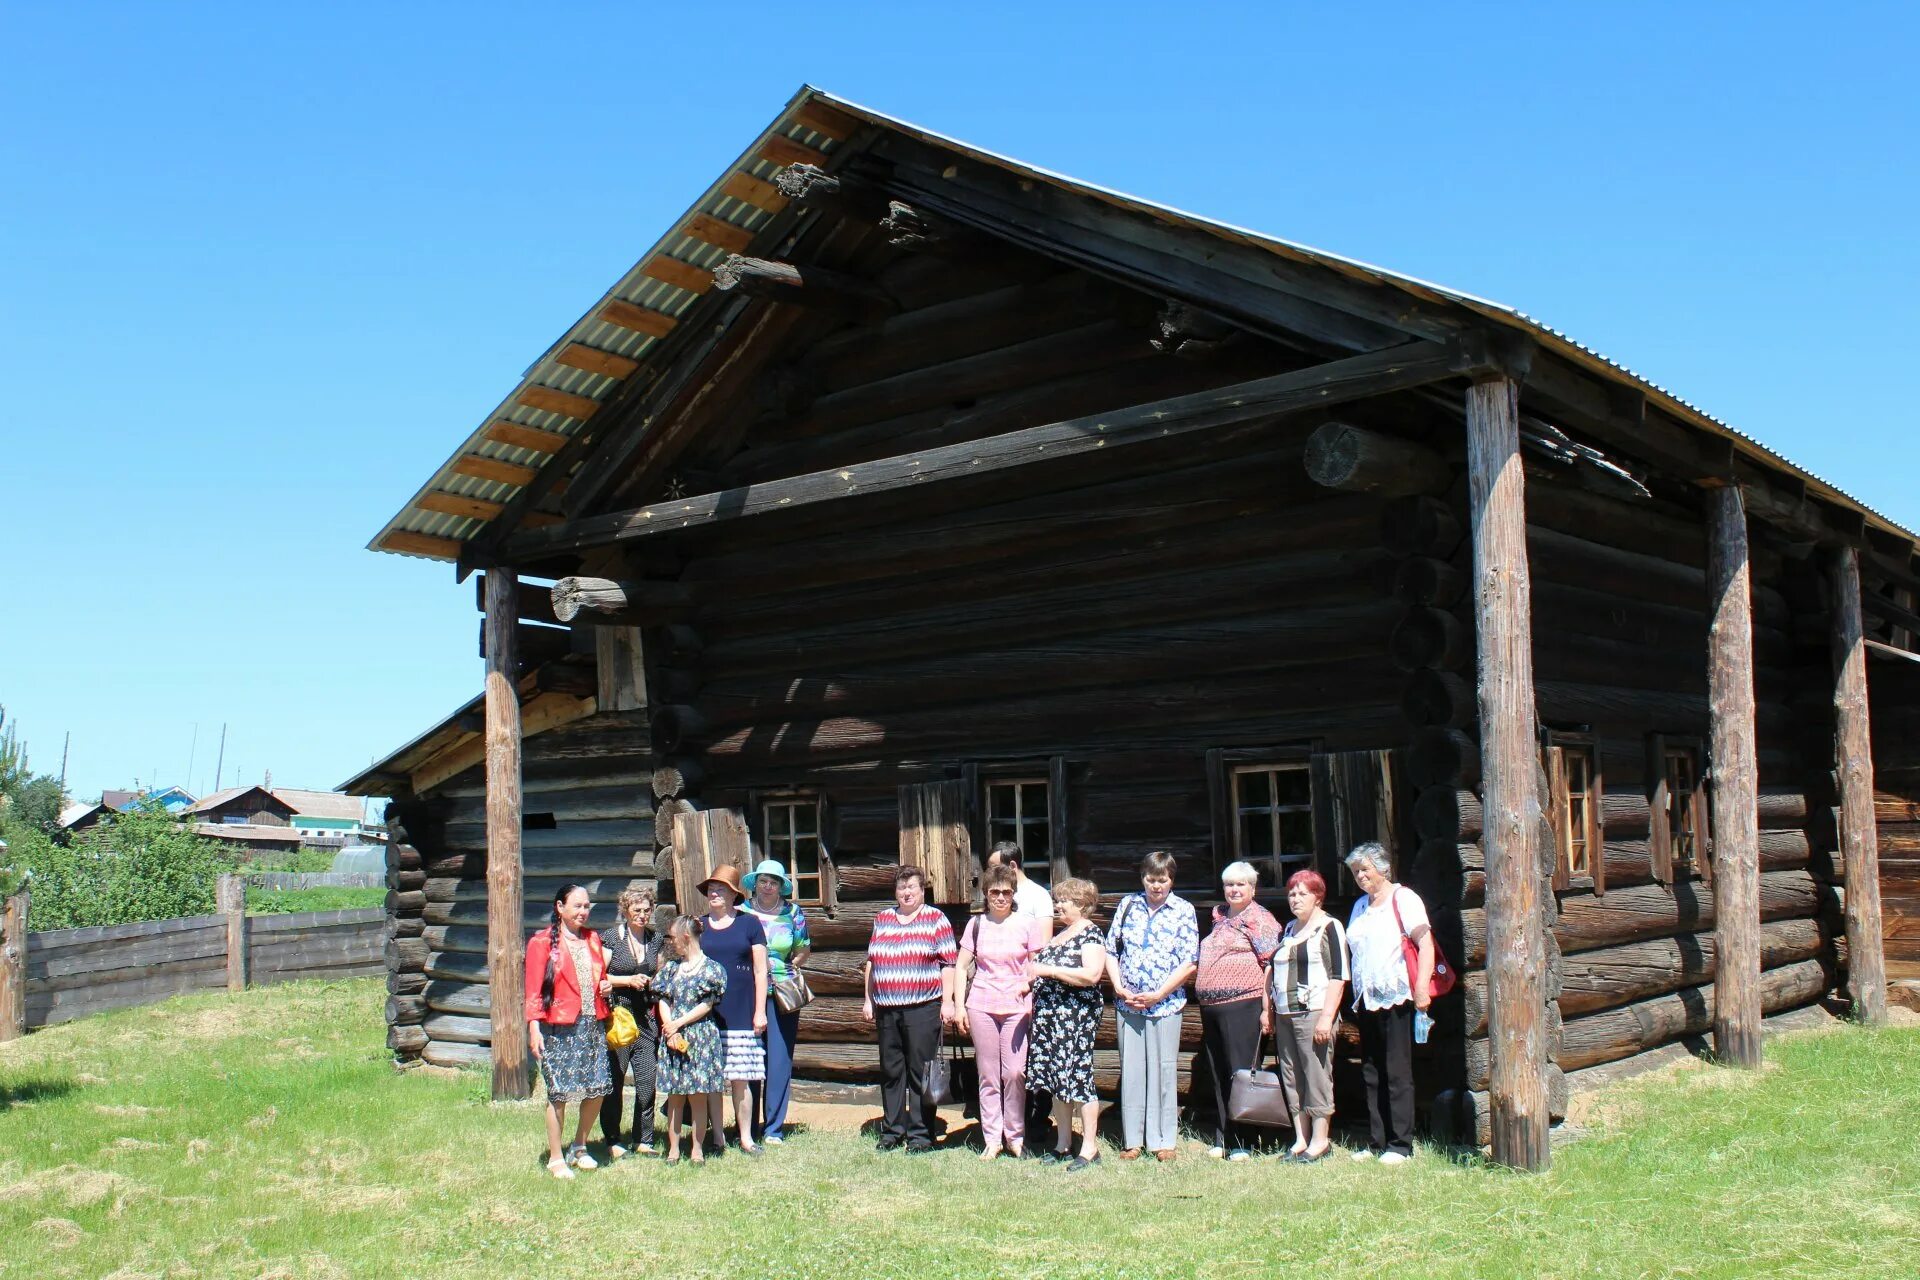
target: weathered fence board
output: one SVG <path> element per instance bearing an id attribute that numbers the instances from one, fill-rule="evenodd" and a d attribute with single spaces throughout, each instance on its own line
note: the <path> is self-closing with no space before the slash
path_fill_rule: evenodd
<path id="1" fill-rule="evenodd" d="M 226 916 L 210 916 L 49 931 L 26 934 L 26 1026 L 30 1028 L 53 1025 L 107 1010 L 151 1003 L 187 993 L 228 987 L 229 932 Z M 386 913 L 379 907 L 246 918 L 244 932 L 248 981 L 255 985 L 315 977 L 377 976 L 385 971 Z"/>

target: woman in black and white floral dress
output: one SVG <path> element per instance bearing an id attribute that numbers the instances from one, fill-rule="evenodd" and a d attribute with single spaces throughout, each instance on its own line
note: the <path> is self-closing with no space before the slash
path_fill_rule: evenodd
<path id="1" fill-rule="evenodd" d="M 1098 902 L 1098 892 L 1090 881 L 1070 877 L 1053 886 L 1052 895 L 1061 929 L 1034 955 L 1029 972 L 1033 979 L 1034 1011 L 1029 1040 L 1027 1079 L 1029 1089 L 1047 1092 L 1052 1097 L 1056 1148 L 1045 1157 L 1050 1163 L 1069 1158 L 1072 1148 L 1074 1110 L 1079 1110 L 1082 1132 L 1080 1148 L 1067 1167 L 1076 1172 L 1099 1160 L 1097 1140 L 1098 1099 L 1092 1069 L 1095 1037 L 1104 1006 L 1099 984 L 1106 968 L 1105 940 L 1090 918 Z"/>

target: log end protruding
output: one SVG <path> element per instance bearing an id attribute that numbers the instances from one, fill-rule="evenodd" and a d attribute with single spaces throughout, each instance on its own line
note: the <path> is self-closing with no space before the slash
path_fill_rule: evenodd
<path id="1" fill-rule="evenodd" d="M 1309 439 L 1305 455 L 1306 472 L 1317 484 L 1342 491 L 1368 493 L 1386 497 L 1403 497 L 1443 491 L 1451 479 L 1451 470 L 1438 453 L 1414 442 L 1336 420 L 1320 426 Z"/>

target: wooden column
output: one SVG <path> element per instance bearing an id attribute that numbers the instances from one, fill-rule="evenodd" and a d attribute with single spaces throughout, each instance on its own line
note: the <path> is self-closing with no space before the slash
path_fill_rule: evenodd
<path id="1" fill-rule="evenodd" d="M 25 995 L 29 893 L 25 889 L 0 903 L 0 1043 L 25 1035 L 26 1025 Z"/>
<path id="2" fill-rule="evenodd" d="M 1518 439 L 1518 382 L 1501 376 L 1473 383 L 1467 394 L 1467 444 L 1475 575 L 1485 856 L 1492 1152 L 1497 1163 L 1538 1171 L 1550 1166 L 1546 988 L 1546 892 L 1539 855 L 1542 815 L 1536 786 L 1537 716 L 1532 663 L 1530 581 L 1526 547 L 1524 476 Z"/>
<path id="3" fill-rule="evenodd" d="M 1842 548 L 1833 555 L 1831 566 L 1834 659 L 1835 663 L 1836 765 L 1845 884 L 1844 907 L 1849 995 L 1856 1018 L 1868 1025 L 1881 1025 L 1887 1020 L 1887 988 L 1883 943 L 1866 658 L 1857 555 L 1853 548 Z"/>
<path id="4" fill-rule="evenodd" d="M 521 720 L 516 688 L 517 575 L 510 570 L 495 569 L 487 575 L 484 625 L 486 640 L 485 717 L 488 955 L 491 1030 L 492 1096 L 495 1101 L 525 1099 L 531 1095 L 527 1027 L 524 1019 L 521 836 Z"/>
<path id="5" fill-rule="evenodd" d="M 1725 1064 L 1752 1068 L 1761 1064 L 1761 979 L 1758 798 L 1750 567 L 1747 520 L 1741 489 L 1729 484 L 1708 494 L 1708 582 L 1711 617 L 1709 640 L 1710 761 L 1715 952 L 1713 1032 L 1716 1056 Z"/>
<path id="6" fill-rule="evenodd" d="M 227 946 L 227 989 L 232 993 L 246 990 L 248 963 L 247 949 L 248 943 L 245 898 L 245 878 L 237 873 L 219 876 L 216 882 L 216 903 L 218 911 L 225 917 Z"/>

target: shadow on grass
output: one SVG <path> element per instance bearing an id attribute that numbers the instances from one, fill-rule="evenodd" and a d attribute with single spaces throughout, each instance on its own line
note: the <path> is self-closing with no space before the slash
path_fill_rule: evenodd
<path id="1" fill-rule="evenodd" d="M 18 1106 L 25 1106 L 62 1097 L 75 1091 L 79 1087 L 72 1079 L 45 1077 L 41 1078 L 12 1081 L 0 1081 L 0 1113 Z"/>

